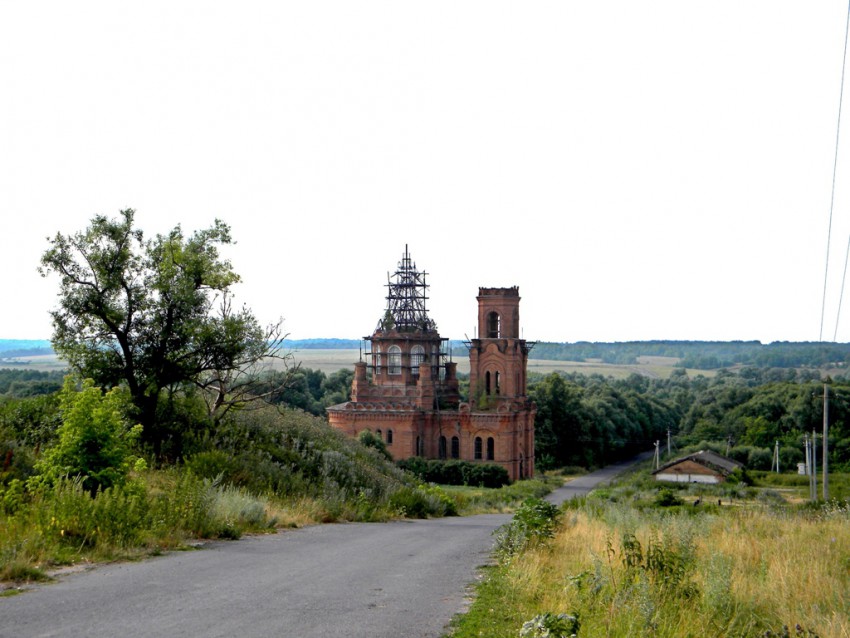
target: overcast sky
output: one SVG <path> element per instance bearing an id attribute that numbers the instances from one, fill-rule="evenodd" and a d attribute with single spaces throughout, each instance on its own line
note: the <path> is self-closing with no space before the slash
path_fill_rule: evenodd
<path id="1" fill-rule="evenodd" d="M 35 272 L 48 235 L 84 230 L 92 216 L 132 208 L 148 236 L 180 224 L 188 232 L 209 226 L 216 216 L 231 225 L 237 244 L 228 253 L 244 281 L 235 292 L 264 323 L 282 316 L 291 338 L 358 337 L 371 333 L 383 310 L 387 271 L 394 269 L 407 243 L 418 266 L 429 273 L 431 313 L 444 337 L 473 336 L 478 286 L 520 286 L 522 331 L 527 339 L 570 342 L 669 339 L 818 340 L 820 324 L 847 3 L 833 0 L 466 2 L 173 2 L 0 2 L 0 338 L 49 338 L 59 280 Z M 823 338 L 832 341 L 850 225 L 850 113 L 839 153 Z M 836 336 L 850 342 L 850 292 Z"/>

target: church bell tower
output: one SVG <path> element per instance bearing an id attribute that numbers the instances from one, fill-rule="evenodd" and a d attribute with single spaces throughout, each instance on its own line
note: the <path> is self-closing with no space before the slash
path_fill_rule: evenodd
<path id="1" fill-rule="evenodd" d="M 473 409 L 525 400 L 527 387 L 527 361 L 530 348 L 525 340 L 519 337 L 519 293 L 517 287 L 506 288 L 479 288 L 478 300 L 478 338 L 471 341 L 470 348 L 470 398 Z"/>

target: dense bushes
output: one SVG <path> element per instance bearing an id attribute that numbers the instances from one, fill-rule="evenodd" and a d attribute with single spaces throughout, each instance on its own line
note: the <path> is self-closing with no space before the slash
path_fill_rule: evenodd
<path id="1" fill-rule="evenodd" d="M 46 371 L 0 368 L 0 396 L 15 398 L 22 398 L 50 394 L 58 391 L 62 386 L 64 371 Z"/>
<path id="2" fill-rule="evenodd" d="M 186 467 L 199 476 L 244 488 L 256 493 L 272 493 L 278 496 L 291 497 L 305 496 L 322 499 L 340 511 L 350 509 L 348 516 L 363 520 L 373 520 L 397 513 L 413 516 L 440 515 L 450 513 L 454 505 L 420 487 L 412 477 L 397 467 L 378 449 L 363 445 L 333 429 L 323 420 L 298 410 L 279 410 L 269 407 L 239 412 L 205 440 L 204 448 L 186 459 Z"/>
<path id="3" fill-rule="evenodd" d="M 33 565 L 49 566 L 80 560 L 100 560 L 176 546 L 191 537 L 236 538 L 244 532 L 263 530 L 275 524 L 293 525 L 338 520 L 380 521 L 399 516 L 418 517 L 456 514 L 456 502 L 436 486 L 425 486 L 380 453 L 332 429 L 325 420 L 297 410 L 279 410 L 272 406 L 236 411 L 216 425 L 195 415 L 193 398 L 188 394 L 166 406 L 176 423 L 192 424 L 183 431 L 183 449 L 191 452 L 183 461 L 148 471 L 135 455 L 139 452 L 132 428 L 128 429 L 120 388 L 106 393 L 88 383 L 79 392 L 69 380 L 58 404 L 51 409 L 16 410 L 32 406 L 33 399 L 16 400 L 0 409 L 0 468 L 0 579 L 38 577 Z"/>
<path id="4" fill-rule="evenodd" d="M 468 485 L 497 488 L 509 483 L 507 470 L 503 467 L 495 464 L 485 463 L 478 463 L 456 460 L 443 461 L 435 460 L 427 460 L 420 457 L 413 457 L 397 462 L 398 467 L 411 472 L 423 481 L 448 485 Z"/>
<path id="5" fill-rule="evenodd" d="M 559 525 L 561 518 L 561 512 L 557 506 L 539 498 L 532 498 L 525 501 L 516 511 L 511 521 L 495 531 L 495 553 L 501 560 L 506 561 L 530 546 L 544 542 L 553 537 Z"/>
<path id="6" fill-rule="evenodd" d="M 208 480 L 202 480 L 187 472 L 159 475 L 160 488 L 153 489 L 140 479 L 91 494 L 80 479 L 60 479 L 51 487 L 44 486 L 24 496 L 18 480 L 5 489 L 0 486 L 0 497 L 5 515 L 0 517 L 0 580 L 17 578 L 23 566 L 60 564 L 84 555 L 101 559 L 107 559 L 136 548 L 149 549 L 179 545 L 187 538 L 237 538 L 245 531 L 259 531 L 270 528 L 276 522 L 266 514 L 267 502 L 237 488 L 219 486 Z M 38 574 L 29 569 L 27 579 Z"/>
<path id="7" fill-rule="evenodd" d="M 122 484 L 136 459 L 131 449 L 141 432 L 141 426 L 129 427 L 123 415 L 127 412 L 128 401 L 121 389 L 115 388 L 105 394 L 88 378 L 78 391 L 72 378 L 68 376 L 60 394 L 62 422 L 58 429 L 58 442 L 45 451 L 36 463 L 37 479 L 53 483 L 63 477 L 78 477 L 84 488 L 93 493 L 100 489 Z"/>

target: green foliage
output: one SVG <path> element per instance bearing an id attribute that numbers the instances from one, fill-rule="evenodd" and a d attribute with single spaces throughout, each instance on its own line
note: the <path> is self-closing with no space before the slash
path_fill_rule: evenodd
<path id="1" fill-rule="evenodd" d="M 365 446 L 376 450 L 381 456 L 390 461 L 392 461 L 392 456 L 387 449 L 386 445 L 380 437 L 368 430 L 362 430 L 358 436 L 359 442 Z"/>
<path id="2" fill-rule="evenodd" d="M 639 582 L 645 579 L 661 596 L 691 597 L 697 593 L 696 587 L 690 580 L 693 569 L 694 545 L 687 536 L 676 539 L 667 536 L 662 538 L 650 537 L 644 547 L 632 532 L 624 532 L 619 552 L 619 558 L 626 569 L 625 582 L 621 582 L 619 586 L 624 587 L 630 583 Z M 614 556 L 618 552 L 609 541 L 608 548 L 609 555 Z"/>
<path id="3" fill-rule="evenodd" d="M 9 516 L 14 515 L 24 502 L 24 483 L 18 479 L 12 479 L 7 486 L 0 485 L 0 511 Z"/>
<path id="4" fill-rule="evenodd" d="M 448 485 L 467 485 L 496 488 L 500 487 L 509 483 L 507 470 L 502 466 L 490 463 L 484 463 L 454 460 L 445 461 L 437 460 L 428 460 L 421 457 L 412 457 L 396 462 L 399 467 L 412 473 L 424 482 Z"/>
<path id="5" fill-rule="evenodd" d="M 509 509 L 518 507 L 521 503 L 531 498 L 541 498 L 563 484 L 561 480 L 540 476 L 534 479 L 527 479 L 497 488 L 488 488 L 476 486 L 453 486 L 441 485 L 441 489 L 451 496 L 457 507 L 458 511 L 465 515 L 484 513 L 503 512 Z"/>
<path id="6" fill-rule="evenodd" d="M 4 439 L 17 442 L 35 448 L 42 447 L 50 443 L 55 439 L 57 430 L 61 422 L 58 394 L 35 396 L 17 399 L 9 399 L 0 401 L 0 443 Z"/>
<path id="7" fill-rule="evenodd" d="M 170 546 L 190 537 L 211 538 L 237 538 L 245 531 L 262 531 L 274 523 L 265 514 L 266 503 L 236 488 L 223 488 L 210 481 L 201 480 L 190 473 L 182 473 L 174 478 L 167 490 L 149 490 L 140 480 L 103 489 L 93 494 L 85 488 L 81 479 L 60 479 L 51 487 L 43 487 L 33 492 L 17 507 L 14 516 L 0 523 L 0 573 L 8 566 L 32 561 L 61 563 L 81 554 L 93 554 L 104 558 L 133 548 L 151 546 Z"/>
<path id="8" fill-rule="evenodd" d="M 60 396 L 62 415 L 62 423 L 58 431 L 58 442 L 46 450 L 36 464 L 37 482 L 54 483 L 62 477 L 81 477 L 83 487 L 92 493 L 100 489 L 123 484 L 130 470 L 138 460 L 132 453 L 132 447 L 141 432 L 141 426 L 128 427 L 124 417 L 127 407 L 127 401 L 123 392 L 117 387 L 104 395 L 90 378 L 84 381 L 80 390 L 76 389 L 74 380 L 69 376 L 66 380 Z"/>
<path id="9" fill-rule="evenodd" d="M 59 390 L 63 384 L 64 371 L 43 371 L 19 369 L 0 369 L 0 394 L 9 397 L 20 398 L 50 394 Z"/>
<path id="10" fill-rule="evenodd" d="M 425 518 L 432 515 L 441 516 L 453 516 L 457 514 L 456 505 L 452 499 L 437 486 L 405 486 L 393 492 L 389 499 L 389 506 L 402 516 L 409 518 Z"/>
<path id="11" fill-rule="evenodd" d="M 319 497 L 328 505 L 331 517 L 352 518 L 358 520 L 376 520 L 402 510 L 409 516 L 444 515 L 455 505 L 446 503 L 442 495 L 418 487 L 417 482 L 388 459 L 330 427 L 326 421 L 297 410 L 279 410 L 266 407 L 236 412 L 199 444 L 200 449 L 186 459 L 186 467 L 199 476 L 259 493 L 272 493 L 281 497 Z"/>
<path id="12" fill-rule="evenodd" d="M 218 220 L 211 227 L 186 237 L 179 226 L 146 242 L 140 229 L 134 228 L 134 211 L 125 209 L 116 220 L 97 215 L 85 231 L 66 236 L 57 233 L 41 260 L 42 275 L 54 273 L 60 277 L 59 307 L 52 312 L 54 331 L 52 342 L 57 353 L 83 377 L 92 377 L 99 386 L 110 387 L 125 383 L 143 426 L 145 439 L 158 454 L 180 455 L 181 449 L 162 449 L 166 441 L 174 442 L 157 418 L 161 395 L 195 384 L 207 400 L 210 415 L 217 420 L 252 389 L 253 377 L 244 375 L 264 357 L 275 357 L 280 343 L 279 323 L 263 329 L 248 309 L 232 310 L 230 287 L 240 280 L 228 261 L 220 257 L 218 247 L 232 243 L 229 226 Z"/>
<path id="13" fill-rule="evenodd" d="M 555 615 L 550 612 L 538 615 L 524 623 L 519 633 L 519 638 L 569 638 L 577 636 L 580 628 L 580 622 L 576 616 L 563 613 Z"/>
<path id="14" fill-rule="evenodd" d="M 662 507 L 668 507 L 682 505 L 683 503 L 682 499 L 669 489 L 660 489 L 656 495 L 654 501 L 657 506 Z"/>
<path id="15" fill-rule="evenodd" d="M 666 394 L 678 381 L 652 382 L 636 375 L 621 381 L 594 376 L 590 377 L 553 373 L 531 384 L 529 394 L 539 408 L 535 425 L 535 449 L 537 457 L 543 464 L 542 469 L 567 465 L 598 466 L 633 455 L 650 447 L 652 441 L 662 437 L 668 428 L 675 429 L 681 416 L 681 408 Z"/>
<path id="16" fill-rule="evenodd" d="M 503 560 L 508 560 L 528 547 L 545 541 L 553 537 L 561 518 L 561 512 L 558 507 L 544 500 L 537 498 L 532 498 L 525 501 L 516 511 L 511 522 L 498 528 L 494 533 L 496 538 L 494 552 Z"/>

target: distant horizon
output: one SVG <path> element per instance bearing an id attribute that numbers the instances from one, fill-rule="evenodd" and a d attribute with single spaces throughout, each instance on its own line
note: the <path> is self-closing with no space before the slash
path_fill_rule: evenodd
<path id="1" fill-rule="evenodd" d="M 568 344 L 579 344 L 583 343 L 598 344 L 658 343 L 757 343 L 765 346 L 778 343 L 799 344 L 849 345 L 850 342 L 832 341 L 813 341 L 776 340 L 767 342 L 756 339 L 699 339 L 663 338 L 661 339 L 646 339 L 612 340 L 606 341 L 581 339 L 573 341 L 562 341 L 527 339 L 527 341 L 535 343 Z M 338 341 L 365 341 L 364 337 L 310 337 L 294 339 L 285 338 L 284 342 Z M 51 338 L 32 338 L 0 337 L 0 343 L 5 342 L 51 343 Z M 462 342 L 467 339 L 453 338 L 449 337 L 449 342 Z"/>

